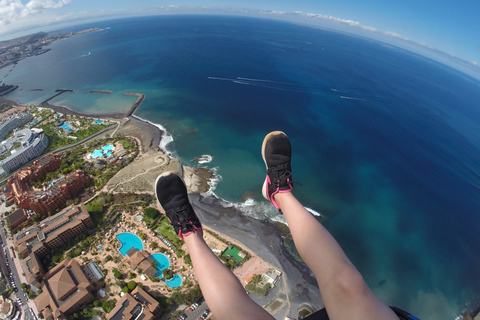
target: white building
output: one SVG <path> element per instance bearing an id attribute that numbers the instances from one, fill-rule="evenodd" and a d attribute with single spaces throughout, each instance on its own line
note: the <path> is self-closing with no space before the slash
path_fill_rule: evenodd
<path id="1" fill-rule="evenodd" d="M 8 139 L 1 142 L 0 145 L 0 154 L 3 158 L 10 153 L 10 155 L 2 160 L 0 160 L 0 177 L 3 176 L 34 158 L 40 156 L 48 146 L 48 139 L 42 129 L 37 129 L 27 129 L 15 131 L 13 136 Z"/>
<path id="2" fill-rule="evenodd" d="M 0 125 L 0 140 L 4 140 L 7 135 L 13 130 L 21 126 L 34 118 L 33 117 L 32 115 L 28 113 L 24 114 L 19 114 L 12 117 L 1 124 Z"/>

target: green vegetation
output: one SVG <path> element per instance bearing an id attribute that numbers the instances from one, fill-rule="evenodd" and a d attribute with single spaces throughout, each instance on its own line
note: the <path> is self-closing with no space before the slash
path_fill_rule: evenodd
<path id="1" fill-rule="evenodd" d="M 117 301 L 114 299 L 110 299 L 112 300 L 107 300 L 102 303 L 102 309 L 103 309 L 105 313 L 109 313 L 115 306 Z"/>
<path id="2" fill-rule="evenodd" d="M 255 276 L 250 283 L 245 286 L 245 289 L 250 292 L 257 293 L 255 294 L 266 296 L 266 295 L 271 288 L 271 287 L 270 283 L 266 283 L 262 282 L 261 277 L 260 275 L 255 275 Z"/>
<path id="3" fill-rule="evenodd" d="M 174 305 L 187 304 L 187 305 L 191 304 L 200 297 L 202 296 L 202 293 L 199 286 L 197 285 L 188 292 L 184 293 L 177 289 L 176 288 L 171 296 L 172 297 L 165 298 L 167 297 L 162 297 L 158 300 L 164 309 L 168 309 L 172 306 Z"/>
<path id="4" fill-rule="evenodd" d="M 153 230 L 159 226 L 159 219 L 161 215 L 159 211 L 156 209 L 152 207 L 146 207 L 143 211 L 144 215 L 143 216 L 143 220 L 146 224 L 147 228 Z"/>
<path id="5" fill-rule="evenodd" d="M 47 153 L 60 147 L 68 145 L 81 140 L 106 128 L 112 124 L 101 124 L 93 126 L 91 124 L 92 119 L 67 115 L 64 120 L 67 122 L 72 122 L 72 127 L 78 129 L 74 132 L 67 133 L 64 129 L 56 126 L 55 125 L 58 119 L 53 117 L 54 112 L 49 109 L 44 109 L 41 111 L 35 110 L 31 113 L 43 118 L 42 125 L 38 126 L 38 128 L 42 129 L 49 139 L 49 145 L 45 152 Z M 67 136 L 76 137 L 77 139 L 68 138 Z"/>
<path id="6" fill-rule="evenodd" d="M 165 280 L 169 280 L 173 278 L 174 276 L 174 271 L 169 268 L 165 269 L 163 269 L 162 272 L 163 277 Z"/>
<path id="7" fill-rule="evenodd" d="M 137 287 L 137 283 L 136 282 L 132 280 L 132 281 L 129 282 L 127 286 L 129 290 L 129 292 L 130 292 L 136 288 Z"/>
<path id="8" fill-rule="evenodd" d="M 132 144 L 127 140 L 120 140 L 119 142 L 124 148 L 125 149 L 130 152 L 133 150 Z"/>

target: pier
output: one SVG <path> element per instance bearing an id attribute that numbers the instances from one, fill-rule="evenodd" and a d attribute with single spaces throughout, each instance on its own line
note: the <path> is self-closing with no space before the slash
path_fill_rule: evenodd
<path id="1" fill-rule="evenodd" d="M 58 89 L 54 92 L 58 92 L 56 94 L 42 102 L 41 104 L 47 103 L 48 102 L 54 98 L 65 92 L 73 92 L 73 90 L 71 89 Z"/>
<path id="2" fill-rule="evenodd" d="M 145 97 L 145 94 L 140 93 L 128 92 L 127 92 L 123 94 L 129 96 L 137 96 L 137 100 L 134 102 L 132 106 L 129 110 L 125 115 L 125 117 L 130 117 L 140 105 L 143 101 Z"/>

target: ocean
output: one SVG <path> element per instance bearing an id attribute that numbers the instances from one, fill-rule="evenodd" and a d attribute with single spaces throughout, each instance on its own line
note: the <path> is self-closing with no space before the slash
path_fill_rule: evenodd
<path id="1" fill-rule="evenodd" d="M 260 195 L 266 169 L 259 153 L 263 137 L 272 130 L 282 130 L 290 137 L 293 147 L 293 178 L 302 184 L 295 186 L 295 194 L 324 224 L 339 242 L 376 294 L 389 304 L 407 309 L 422 319 L 455 319 L 464 309 L 480 302 L 480 218 L 479 214 L 480 196 L 480 81 L 423 56 L 380 42 L 331 30 L 276 21 L 242 17 L 206 16 L 156 16 L 100 22 L 75 27 L 64 31 L 102 26 L 101 31 L 75 36 L 53 43 L 50 52 L 20 61 L 15 67 L 0 69 L 0 79 L 21 87 L 6 96 L 23 103 L 38 103 L 53 95 L 56 89 L 74 89 L 73 93 L 62 94 L 51 102 L 85 112 L 126 111 L 136 98 L 123 96 L 126 91 L 142 92 L 148 96 L 134 115 L 165 127 L 174 140 L 165 147 L 186 165 L 215 167 L 220 178 L 212 192 L 242 208 L 246 214 L 256 218 L 282 221 L 282 217 Z M 192 160 L 201 155 L 212 155 L 212 162 L 200 165 Z M 113 90 L 111 95 L 89 94 L 89 90 Z"/>

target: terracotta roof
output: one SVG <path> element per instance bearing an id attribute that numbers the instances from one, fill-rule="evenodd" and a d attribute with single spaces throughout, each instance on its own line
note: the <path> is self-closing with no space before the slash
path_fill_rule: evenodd
<path id="1" fill-rule="evenodd" d="M 19 209 L 15 211 L 11 214 L 8 217 L 10 224 L 13 225 L 17 223 L 20 220 L 24 218 L 26 218 L 26 214 L 25 210 L 20 208 L 21 209 Z"/>
<path id="2" fill-rule="evenodd" d="M 75 289 L 76 286 L 71 276 L 66 268 L 60 271 L 48 280 L 53 293 L 59 300 L 63 300 L 63 299 L 71 290 Z"/>

